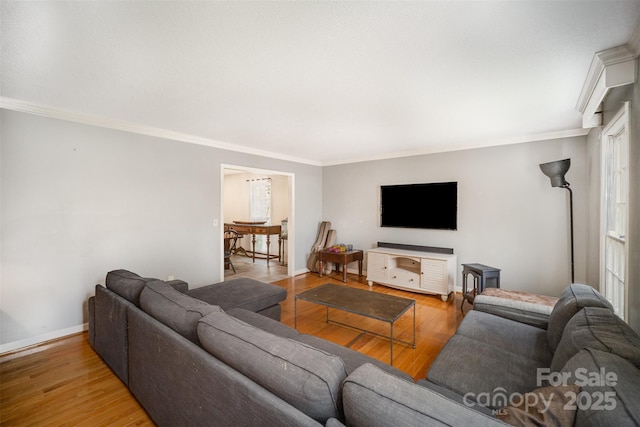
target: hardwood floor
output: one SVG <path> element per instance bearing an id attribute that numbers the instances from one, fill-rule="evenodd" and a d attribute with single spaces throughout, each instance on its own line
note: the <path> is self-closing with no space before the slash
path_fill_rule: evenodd
<path id="1" fill-rule="evenodd" d="M 58 425 L 113 425 L 118 426 L 149 425 L 153 423 L 128 390 L 110 370 L 88 344 L 87 332 L 68 337 L 36 347 L 0 356 L 0 426 Z M 394 344 L 394 366 L 406 372 L 416 380 L 425 378 L 427 370 L 445 343 L 454 333 L 463 316 L 460 310 L 461 295 L 451 296 L 448 302 L 442 302 L 439 297 L 406 292 L 374 284 L 373 291 L 416 299 L 416 350 L 402 344 Z M 389 363 L 389 340 L 325 322 L 325 307 L 298 300 L 297 323 L 300 332 L 315 335 L 348 347 L 385 362 Z M 273 282 L 287 289 L 288 295 L 282 306 L 282 322 L 294 327 L 294 295 L 324 283 L 344 284 L 339 273 L 321 278 L 310 273 Z M 389 332 L 389 324 L 338 311 L 331 311 L 331 318 L 384 334 Z M 412 314 L 406 313 L 395 323 L 394 334 L 399 340 L 411 341 Z M 365 278 L 350 274 L 346 286 L 369 290 Z"/>
<path id="2" fill-rule="evenodd" d="M 123 384 L 110 370 L 88 344 L 87 333 L 81 333 L 31 349 L 0 357 L 0 426 L 82 426 L 115 425 L 120 426 L 143 425 L 154 425 L 150 418 Z"/>
<path id="3" fill-rule="evenodd" d="M 454 333 L 463 316 L 460 310 L 461 295 L 451 296 L 447 302 L 443 302 L 439 296 L 421 294 L 394 289 L 380 285 L 374 284 L 371 290 L 378 292 L 409 298 L 416 300 L 416 350 L 402 344 L 394 344 L 394 367 L 406 372 L 416 380 L 425 378 L 428 368 L 446 342 Z M 297 306 L 298 315 L 297 324 L 299 332 L 318 336 L 348 347 L 387 363 L 390 362 L 389 340 L 341 326 L 326 323 L 326 307 L 303 301 L 298 301 Z M 321 278 L 315 274 L 307 274 L 274 282 L 288 289 L 287 298 L 282 305 L 282 323 L 294 327 L 294 295 L 324 283 L 335 283 L 366 290 L 370 289 L 364 277 L 349 274 L 347 284 L 343 283 L 341 273 L 335 273 Z M 344 323 L 350 324 L 385 335 L 389 335 L 389 325 L 386 323 L 331 309 L 331 318 Z M 394 324 L 394 337 L 404 341 L 412 341 L 412 314 L 411 309 Z"/>
<path id="4" fill-rule="evenodd" d="M 254 263 L 251 258 L 244 255 L 236 254 L 231 257 L 232 262 L 236 270 L 228 269 L 224 271 L 225 277 L 225 281 L 240 278 L 247 277 L 266 282 L 271 283 L 288 277 L 287 272 L 287 267 L 283 265 L 277 260 L 271 260 L 267 265 L 266 260 L 257 258 Z"/>

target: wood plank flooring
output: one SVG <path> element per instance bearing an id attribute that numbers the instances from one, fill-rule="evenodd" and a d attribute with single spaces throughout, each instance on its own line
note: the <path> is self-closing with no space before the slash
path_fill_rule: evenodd
<path id="1" fill-rule="evenodd" d="M 0 356 L 0 426 L 90 426 L 103 425 L 124 426 L 153 425 L 153 423 L 128 390 L 111 371 L 89 345 L 86 332 L 32 348 Z M 401 291 L 374 284 L 372 291 L 416 299 L 416 350 L 402 344 L 394 344 L 394 366 L 406 372 L 416 380 L 424 378 L 429 367 L 445 343 L 454 333 L 463 316 L 460 310 L 461 295 L 452 296 L 447 302 L 442 302 L 439 297 Z M 389 363 L 389 341 L 348 328 L 325 323 L 326 307 L 298 300 L 297 321 L 299 331 L 321 337 L 353 349 L 385 362 Z M 322 278 L 310 273 L 273 282 L 287 289 L 288 295 L 282 306 L 282 322 L 294 327 L 294 295 L 324 283 L 334 283 L 369 290 L 364 277 L 350 274 L 347 284 L 342 283 L 340 272 Z M 330 318 L 385 334 L 389 333 L 389 324 L 334 310 Z M 412 314 L 407 313 L 394 325 L 394 334 L 399 340 L 411 341 Z"/>

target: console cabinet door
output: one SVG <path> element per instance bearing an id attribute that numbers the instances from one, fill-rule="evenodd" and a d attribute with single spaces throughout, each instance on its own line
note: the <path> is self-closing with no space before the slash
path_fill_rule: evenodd
<path id="1" fill-rule="evenodd" d="M 448 285 L 447 261 L 438 259 L 423 258 L 421 264 L 421 280 L 420 287 L 426 290 L 436 292 L 442 294 L 448 294 L 447 283 Z"/>
<path id="2" fill-rule="evenodd" d="M 367 259 L 367 281 L 386 282 L 387 278 L 387 255 L 382 253 L 368 252 Z"/>

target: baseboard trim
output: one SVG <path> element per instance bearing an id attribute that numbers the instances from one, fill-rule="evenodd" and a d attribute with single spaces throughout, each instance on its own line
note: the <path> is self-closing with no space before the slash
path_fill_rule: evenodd
<path id="1" fill-rule="evenodd" d="M 7 343 L 0 345 L 0 357 L 8 353 L 34 346 L 40 345 L 49 341 L 61 338 L 88 330 L 88 323 L 83 324 L 41 335 Z"/>

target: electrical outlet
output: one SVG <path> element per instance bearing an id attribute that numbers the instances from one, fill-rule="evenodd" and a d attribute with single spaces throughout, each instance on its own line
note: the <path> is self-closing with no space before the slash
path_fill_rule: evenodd
<path id="1" fill-rule="evenodd" d="M 213 222 L 213 226 L 216 227 L 218 226 L 218 219 L 214 219 Z"/>
<path id="2" fill-rule="evenodd" d="M 169 275 L 167 280 L 170 281 L 175 280 L 175 277 L 173 275 Z"/>

